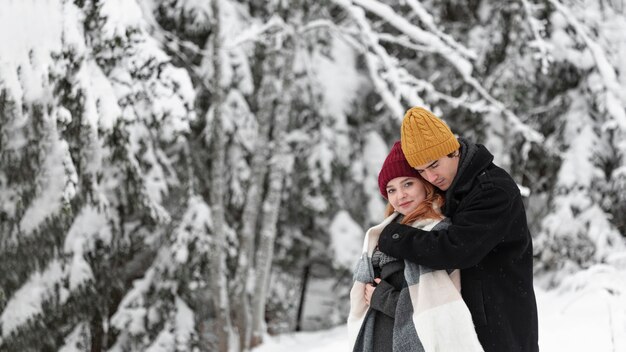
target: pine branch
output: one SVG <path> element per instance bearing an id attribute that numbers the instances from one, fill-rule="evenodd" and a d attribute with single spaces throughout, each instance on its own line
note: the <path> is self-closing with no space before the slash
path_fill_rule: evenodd
<path id="1" fill-rule="evenodd" d="M 466 58 L 474 61 L 477 57 L 476 53 L 472 50 L 467 48 L 461 44 L 457 42 L 454 38 L 438 29 L 434 22 L 433 18 L 426 10 L 421 3 L 415 0 L 407 0 L 407 2 L 415 13 L 417 14 L 420 20 L 429 30 L 440 38 L 448 45 L 464 56 Z"/>
<path id="2" fill-rule="evenodd" d="M 561 12 L 568 22 L 580 37 L 589 49 L 594 59 L 598 71 L 603 79 L 602 82 L 606 90 L 606 94 L 605 101 L 608 112 L 612 118 L 612 122 L 616 124 L 622 131 L 626 131 L 626 96 L 617 79 L 617 74 L 614 68 L 610 63 L 602 47 L 588 34 L 584 24 L 581 23 L 570 11 L 567 7 L 563 6 L 559 0 L 549 0 L 552 5 L 560 12 Z"/>
<path id="3" fill-rule="evenodd" d="M 553 59 L 549 52 L 552 48 L 552 45 L 548 43 L 544 40 L 542 35 L 545 31 L 545 25 L 533 16 L 533 5 L 527 0 L 521 0 L 523 5 L 526 17 L 530 28 L 535 40 L 530 42 L 530 46 L 535 48 L 538 50 L 538 54 L 541 64 L 541 71 L 544 75 L 548 73 L 549 67 Z"/>
<path id="4" fill-rule="evenodd" d="M 465 59 L 463 55 L 445 43 L 440 38 L 409 23 L 401 16 L 395 13 L 391 7 L 371 0 L 354 0 L 353 3 L 357 4 L 385 20 L 409 38 L 423 45 L 431 48 L 430 52 L 440 53 L 460 74 L 464 81 L 472 87 L 490 106 L 492 110 L 503 114 L 511 126 L 511 134 L 521 134 L 528 143 L 539 143 L 543 142 L 543 136 L 532 128 L 522 122 L 518 116 L 501 102 L 493 97 L 471 74 L 473 70 L 472 63 Z M 377 58 L 366 57 L 370 76 L 383 101 L 395 116 L 402 117 L 406 108 L 402 106 L 401 98 L 403 97 L 413 105 L 423 105 L 422 99 L 415 93 L 408 95 L 406 91 L 398 93 L 398 89 L 402 86 L 396 60 L 390 57 L 386 50 L 379 43 L 379 35 L 372 30 L 361 8 L 351 5 L 348 1 L 340 0 L 333 1 L 343 7 L 350 13 L 363 34 L 361 39 Z M 375 62 L 376 60 L 383 69 L 383 73 L 378 73 L 379 69 Z"/>

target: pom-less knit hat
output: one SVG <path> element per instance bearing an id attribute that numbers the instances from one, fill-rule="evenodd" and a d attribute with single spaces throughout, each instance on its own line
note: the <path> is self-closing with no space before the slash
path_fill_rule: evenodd
<path id="1" fill-rule="evenodd" d="M 444 122 L 429 111 L 420 107 L 413 107 L 406 112 L 401 127 L 401 140 L 402 150 L 408 162 L 412 167 L 416 167 L 438 159 L 451 153 L 458 149 L 460 145 L 448 126 Z"/>
<path id="2" fill-rule="evenodd" d="M 386 186 L 389 181 L 395 178 L 404 176 L 420 178 L 420 176 L 418 172 L 409 165 L 401 149 L 401 142 L 397 140 L 394 144 L 389 154 L 386 158 L 380 171 L 378 177 L 379 188 L 383 197 L 387 199 L 387 195 Z"/>

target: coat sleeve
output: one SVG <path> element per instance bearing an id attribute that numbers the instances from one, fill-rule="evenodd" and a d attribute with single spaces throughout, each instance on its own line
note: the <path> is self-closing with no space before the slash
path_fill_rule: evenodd
<path id="1" fill-rule="evenodd" d="M 376 287 L 372 295 L 370 303 L 370 307 L 375 310 L 379 311 L 388 316 L 394 318 L 397 305 L 399 297 L 400 291 L 395 289 L 392 285 L 383 279 Z"/>
<path id="2" fill-rule="evenodd" d="M 480 193 L 467 200 L 467 205 L 458 211 L 451 219 L 451 224 L 448 228 L 435 231 L 425 231 L 396 223 L 392 223 L 385 227 L 379 238 L 379 249 L 383 252 L 394 257 L 407 260 L 436 269 L 462 269 L 474 266 L 479 262 L 511 233 L 516 233 L 515 226 L 521 229 L 524 225 L 520 223 L 520 216 L 524 217 L 520 194 L 512 196 L 502 188 L 495 186 L 487 189 L 481 189 Z"/>

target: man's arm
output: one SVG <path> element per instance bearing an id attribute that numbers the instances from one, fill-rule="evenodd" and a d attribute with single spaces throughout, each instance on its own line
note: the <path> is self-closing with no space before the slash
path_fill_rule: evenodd
<path id="1" fill-rule="evenodd" d="M 521 226 L 513 221 L 518 215 L 513 212 L 524 205 L 514 206 L 515 202 L 521 202 L 520 196 L 511 197 L 505 190 L 499 187 L 492 187 L 481 191 L 479 195 L 474 197 L 465 208 L 455 214 L 452 219 L 452 224 L 446 229 L 434 231 L 425 231 L 396 223 L 389 224 L 383 231 L 379 239 L 379 249 L 383 252 L 394 257 L 407 260 L 436 269 L 461 269 L 471 267 L 479 263 L 495 246 L 499 244 L 510 231 L 512 226 Z"/>

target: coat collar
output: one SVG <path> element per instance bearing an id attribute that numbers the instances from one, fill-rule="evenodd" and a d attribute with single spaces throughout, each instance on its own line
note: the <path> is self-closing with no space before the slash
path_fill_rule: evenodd
<path id="1" fill-rule="evenodd" d="M 450 187 L 446 192 L 446 214 L 449 214 L 451 209 L 447 206 L 454 204 L 454 199 L 460 199 L 471 190 L 476 177 L 491 164 L 493 160 L 493 156 L 483 145 L 470 142 L 462 138 L 458 138 L 461 145 L 461 153 L 459 163 L 459 168 L 455 177 Z"/>

